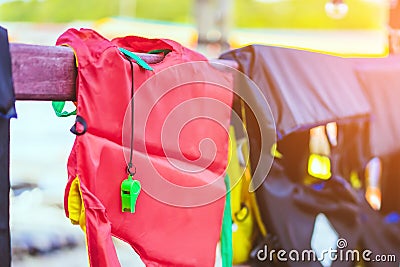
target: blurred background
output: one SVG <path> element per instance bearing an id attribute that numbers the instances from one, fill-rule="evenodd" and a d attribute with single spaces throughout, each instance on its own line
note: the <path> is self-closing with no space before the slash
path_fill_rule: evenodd
<path id="1" fill-rule="evenodd" d="M 54 44 L 56 37 L 67 27 L 92 27 L 108 38 L 129 34 L 170 38 L 178 41 L 187 46 L 194 48 L 208 44 L 210 53 L 213 57 L 221 45 L 223 50 L 229 47 L 235 48 L 252 43 L 258 43 L 297 47 L 346 55 L 380 55 L 386 52 L 390 9 L 397 6 L 396 0 L 257 0 L 177 0 L 173 1 L 157 0 L 126 0 L 112 1 L 102 0 L 96 1 L 88 0 L 84 1 L 72 0 L 67 2 L 59 0 L 34 0 L 14 1 L 0 0 L 0 21 L 9 28 L 12 40 L 16 42 L 28 42 Z"/>
<path id="2" fill-rule="evenodd" d="M 395 0 L 188 0 L 121 0 L 117 1 L 99 0 L 22 0 L 16 1 L 0 0 L 0 25 L 8 29 L 10 42 L 46 45 L 54 45 L 57 38 L 68 28 L 91 28 L 108 38 L 130 35 L 137 35 L 149 38 L 168 38 L 179 42 L 186 46 L 200 51 L 211 57 L 216 57 L 225 50 L 237 48 L 253 43 L 293 47 L 349 57 L 354 56 L 378 57 L 386 55 L 389 51 L 396 52 L 400 46 L 397 15 L 400 4 Z M 66 162 L 75 136 L 68 132 L 74 118 L 56 118 L 49 102 L 18 101 L 16 105 L 18 116 L 11 124 L 11 180 L 13 188 L 11 214 L 13 257 L 13 266 L 88 266 L 83 235 L 78 227 L 73 227 L 64 215 L 62 207 L 64 188 L 67 178 Z M 117 241 L 121 260 L 123 266 L 139 266 L 138 259 L 136 264 L 132 264 L 133 251 Z"/>

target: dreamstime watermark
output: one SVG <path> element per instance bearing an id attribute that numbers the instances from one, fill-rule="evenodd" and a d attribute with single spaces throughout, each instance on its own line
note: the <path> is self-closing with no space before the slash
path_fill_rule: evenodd
<path id="1" fill-rule="evenodd" d="M 367 262 L 397 262 L 396 255 L 392 254 L 374 254 L 373 251 L 367 249 L 362 251 L 355 249 L 346 249 L 348 244 L 346 239 L 340 238 L 336 244 L 336 248 L 331 248 L 323 250 L 319 253 L 318 253 L 311 249 L 299 251 L 300 250 L 294 250 L 287 251 L 282 249 L 278 250 L 273 249 L 269 250 L 268 246 L 266 245 L 257 252 L 256 256 L 259 261 L 297 262 L 322 262 L 328 259 L 331 262 L 339 261 L 342 262 L 358 262 L 362 261 Z"/>

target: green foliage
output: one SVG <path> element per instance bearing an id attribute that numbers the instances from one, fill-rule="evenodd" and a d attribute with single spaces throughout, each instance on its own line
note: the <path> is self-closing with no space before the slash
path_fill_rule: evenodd
<path id="1" fill-rule="evenodd" d="M 190 21 L 192 16 L 192 1 L 190 0 L 136 0 L 136 17 L 141 18 L 156 20 L 160 20 L 174 22 L 181 22 L 186 23 Z"/>
<path id="2" fill-rule="evenodd" d="M 34 0 L 32 1 L 16 1 L 3 4 L 0 8 L 0 20 L 11 21 L 23 21 L 46 22 L 66 22 L 76 20 L 93 20 L 104 17 L 115 15 L 118 9 L 118 7 L 110 1 L 104 0 L 89 1 L 73 0 L 66 1 L 60 0 L 54 0 L 40 1 Z"/>
<path id="3" fill-rule="evenodd" d="M 98 0 L 71 0 L 67 1 L 61 0 L 51 0 L 37 1 L 39 0 L 23 1 L 20 0 L 6 3 L 0 6 L 0 20 L 7 21 L 24 21 L 47 22 L 67 22 L 77 20 L 95 20 L 112 16 L 118 16 L 120 11 L 119 5 L 120 1 Z M 127 10 L 123 10 L 124 14 L 128 14 L 133 16 L 135 12 L 137 17 L 158 20 L 182 22 L 188 22 L 190 18 L 191 6 L 191 1 L 187 0 L 154 0 L 150 1 L 142 0 L 136 0 L 136 10 L 133 6 L 131 11 Z"/>
<path id="4" fill-rule="evenodd" d="M 327 0 L 288 0 L 278 1 L 234 0 L 233 24 L 238 27 L 287 28 L 311 28 L 315 29 L 340 28 L 381 28 L 387 16 L 386 10 L 375 3 L 359 0 L 345 0 L 349 7 L 349 11 L 346 17 L 340 20 L 331 19 L 325 13 L 324 6 Z M 95 20 L 107 17 L 120 15 L 119 1 L 101 0 L 71 0 L 67 1 L 61 0 L 37 0 L 23 1 L 19 0 L 0 5 L 0 21 L 68 22 L 75 20 Z M 132 7 L 127 10 L 123 10 L 123 15 L 133 16 L 140 18 L 186 23 L 194 22 L 192 9 L 194 0 L 124 0 Z"/>
<path id="5" fill-rule="evenodd" d="M 235 5 L 234 20 L 237 27 L 257 27 L 280 28 L 308 28 L 312 29 L 351 28 L 355 29 L 372 28 L 382 28 L 387 16 L 385 8 L 381 5 L 375 3 L 359 0 L 347 0 L 345 1 L 349 8 L 348 13 L 343 19 L 333 19 L 328 17 L 325 12 L 325 5 L 328 0 L 291 0 L 263 2 L 252 0 L 238 0 Z"/>

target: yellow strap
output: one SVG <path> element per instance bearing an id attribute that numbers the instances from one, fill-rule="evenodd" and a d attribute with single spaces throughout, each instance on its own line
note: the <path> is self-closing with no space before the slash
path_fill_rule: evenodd
<path id="1" fill-rule="evenodd" d="M 86 221 L 85 208 L 81 190 L 80 186 L 80 182 L 78 177 L 77 177 L 72 181 L 70 189 L 68 193 L 68 204 L 69 220 L 70 218 L 72 224 L 78 225 L 79 224 L 82 230 L 86 233 Z"/>
<path id="2" fill-rule="evenodd" d="M 80 181 L 78 177 L 77 177 L 72 181 L 70 189 L 68 193 L 68 206 L 69 218 L 72 224 L 80 226 L 83 231 L 85 235 L 85 239 L 86 249 L 88 251 L 88 243 L 86 231 L 86 218 L 85 207 L 81 190 Z M 90 266 L 90 254 L 88 253 L 88 266 Z"/>
<path id="3" fill-rule="evenodd" d="M 242 171 L 241 171 L 238 159 L 236 146 L 236 139 L 234 130 L 233 126 L 230 126 L 229 133 L 229 151 L 228 164 L 227 173 L 229 177 L 230 181 L 231 191 L 231 208 L 233 213 L 240 210 L 241 202 L 241 191 L 242 183 L 240 182 L 241 176 Z"/>
<path id="4" fill-rule="evenodd" d="M 261 234 L 262 234 L 263 237 L 266 237 L 267 233 L 266 228 L 262 220 L 259 208 L 256 197 L 254 192 L 249 192 L 249 200 L 252 211 L 256 222 Z M 248 168 L 246 168 L 245 173 L 245 179 L 247 180 L 251 180 L 249 179 L 251 176 L 250 169 Z M 242 188 L 246 188 L 246 190 L 248 190 L 250 182 L 250 181 Z"/>
<path id="5" fill-rule="evenodd" d="M 245 106 L 243 100 L 243 99 L 240 100 L 241 110 L 241 116 L 243 124 L 243 128 L 246 132 L 247 126 L 247 122 L 246 115 Z"/>

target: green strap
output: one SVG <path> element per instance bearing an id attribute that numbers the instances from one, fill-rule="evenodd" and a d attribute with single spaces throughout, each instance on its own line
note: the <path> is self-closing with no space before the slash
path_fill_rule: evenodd
<path id="1" fill-rule="evenodd" d="M 231 207 L 230 184 L 229 176 L 227 174 L 225 177 L 225 182 L 227 194 L 226 195 L 225 207 L 223 216 L 221 236 L 221 247 L 222 267 L 232 267 L 233 252 L 232 237 L 232 226 Z"/>
<path id="2" fill-rule="evenodd" d="M 75 109 L 74 111 L 68 112 L 70 111 L 65 111 L 63 110 L 65 105 L 65 101 L 52 101 L 52 106 L 54 111 L 56 115 L 56 116 L 61 117 L 67 117 L 72 115 L 76 115 L 77 114 L 77 110 Z"/>
<path id="3" fill-rule="evenodd" d="M 119 48 L 120 52 L 122 52 L 125 56 L 129 57 L 135 61 L 139 66 L 147 70 L 153 71 L 151 70 L 153 70 L 145 61 L 135 54 L 130 51 L 123 48 Z"/>
<path id="4" fill-rule="evenodd" d="M 163 53 L 164 55 L 164 56 L 171 52 L 173 50 L 169 49 L 154 49 L 156 50 L 152 50 L 147 53 L 150 54 L 158 54 Z"/>

